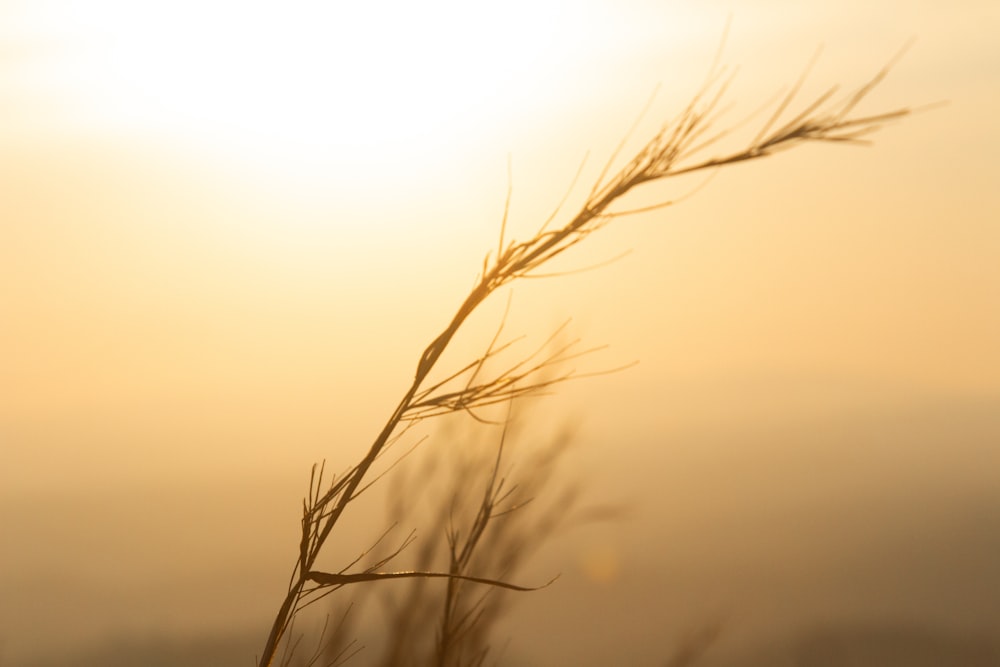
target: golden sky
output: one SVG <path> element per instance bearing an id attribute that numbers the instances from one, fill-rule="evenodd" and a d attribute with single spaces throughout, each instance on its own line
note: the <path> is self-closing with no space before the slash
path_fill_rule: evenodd
<path id="1" fill-rule="evenodd" d="M 98 489 L 211 485 L 213 480 L 302 479 L 314 459 L 354 460 L 406 387 L 420 352 L 447 321 L 495 243 L 512 165 L 511 235 L 528 236 L 558 202 L 585 154 L 584 191 L 658 84 L 659 90 L 631 148 L 697 91 L 731 16 L 723 61 L 740 67 L 730 93 L 734 125 L 794 80 L 821 43 L 825 47 L 802 94 L 816 94 L 831 84 L 859 86 L 914 37 L 915 41 L 863 111 L 948 102 L 879 131 L 872 147 L 815 146 L 724 170 L 688 201 L 608 228 L 559 266 L 572 270 L 632 252 L 604 269 L 515 287 L 510 329 L 542 341 L 549 328 L 572 316 L 571 334 L 611 348 L 594 359 L 596 369 L 639 360 L 630 371 L 568 387 L 553 414 L 587 414 L 586 437 L 636 441 L 635 464 L 696 456 L 694 443 L 664 452 L 651 444 L 714 422 L 738 432 L 805 420 L 935 405 L 998 404 L 1000 391 L 1000 205 L 997 198 L 1000 96 L 999 8 L 988 0 L 928 4 L 880 0 L 816 3 L 738 0 L 698 2 L 516 0 L 488 6 L 462 2 L 382 3 L 10 0 L 0 3 L 0 377 L 0 498 L 12 508 L 53 491 L 79 499 Z M 676 198 L 701 181 L 661 187 L 650 196 Z M 495 323 L 495 310 L 472 328 L 487 332 Z M 982 470 L 983 460 L 956 463 L 963 472 Z"/>

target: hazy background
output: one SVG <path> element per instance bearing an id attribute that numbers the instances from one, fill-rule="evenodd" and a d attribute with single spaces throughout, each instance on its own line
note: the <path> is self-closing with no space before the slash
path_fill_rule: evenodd
<path id="1" fill-rule="evenodd" d="M 730 121 L 739 122 L 796 77 L 821 42 L 826 46 L 803 94 L 862 84 L 913 36 L 918 40 L 862 110 L 950 102 L 876 134 L 874 148 L 816 146 L 726 170 L 679 206 L 610 226 L 558 265 L 571 270 L 634 251 L 608 268 L 515 286 L 510 330 L 541 342 L 551 328 L 572 315 L 571 335 L 612 347 L 591 359 L 594 370 L 639 360 L 630 370 L 572 385 L 535 409 L 541 430 L 577 421 L 579 443 L 565 473 L 586 480 L 592 499 L 629 505 L 628 520 L 580 529 L 553 543 L 522 576 L 536 582 L 562 571 L 558 585 L 525 598 L 501 630 L 510 664 L 661 664 L 686 635 L 719 620 L 724 630 L 709 659 L 771 664 L 843 664 L 842 650 L 875 664 L 997 664 L 1000 641 L 1000 209 L 996 195 L 1000 100 L 1000 9 L 992 1 L 798 3 L 789 1 L 509 3 L 484 11 L 465 3 L 371 4 L 4 0 L 0 7 L 0 664 L 249 664 L 261 646 L 295 554 L 299 505 L 312 462 L 325 458 L 338 471 L 358 459 L 406 386 L 421 350 L 445 324 L 495 242 L 512 160 L 511 235 L 528 236 L 558 202 L 587 151 L 581 197 L 658 83 L 662 86 L 632 148 L 699 88 L 729 15 L 733 17 L 723 61 L 739 66 Z M 496 308 L 475 321 L 465 350 L 479 350 L 496 319 Z M 375 502 L 346 537 L 382 525 Z M 663 186 L 655 197 L 677 198 L 702 181 Z"/>

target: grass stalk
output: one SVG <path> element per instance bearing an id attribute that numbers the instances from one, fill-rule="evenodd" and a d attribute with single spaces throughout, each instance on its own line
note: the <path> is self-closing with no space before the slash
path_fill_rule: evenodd
<path id="1" fill-rule="evenodd" d="M 323 468 L 314 469 L 308 498 L 304 501 L 299 552 L 285 595 L 277 611 L 258 662 L 259 667 L 272 666 L 299 610 L 344 585 L 392 579 L 446 578 L 446 599 L 441 625 L 437 664 L 446 664 L 454 638 L 472 618 L 459 615 L 455 602 L 458 589 L 470 582 L 515 590 L 533 589 L 469 572 L 470 558 L 502 494 L 503 484 L 495 466 L 471 532 L 462 541 L 458 533 L 448 533 L 451 561 L 448 571 L 380 571 L 392 556 L 361 572 L 322 572 L 315 569 L 317 558 L 349 505 L 368 487 L 370 470 L 389 445 L 412 424 L 434 417 L 464 412 L 476 417 L 476 410 L 538 391 L 581 375 L 573 371 L 552 377 L 553 366 L 582 354 L 571 344 L 539 359 L 534 355 L 491 375 L 485 372 L 484 363 L 506 346 L 494 339 L 483 355 L 447 378 L 464 383 L 455 388 L 447 381 L 428 385 L 429 378 L 462 325 L 495 291 L 518 280 L 543 275 L 539 269 L 615 219 L 638 211 L 615 208 L 628 193 L 666 179 L 757 160 L 810 142 L 864 144 L 871 133 L 911 112 L 905 108 L 868 115 L 854 115 L 855 109 L 885 77 L 894 60 L 841 101 L 832 101 L 837 88 L 830 88 L 783 122 L 802 87 L 804 77 L 794 85 L 753 139 L 737 150 L 705 156 L 727 132 L 713 133 L 730 79 L 714 64 L 705 84 L 676 119 L 667 122 L 616 172 L 611 169 L 618 152 L 607 163 L 582 206 L 562 227 L 550 228 L 550 218 L 526 241 L 508 239 L 507 218 L 509 194 L 495 252 L 486 254 L 478 280 L 440 333 L 428 344 L 417 361 L 412 380 L 362 459 L 344 474 L 323 486 Z M 665 201 L 646 210 L 671 204 Z"/>

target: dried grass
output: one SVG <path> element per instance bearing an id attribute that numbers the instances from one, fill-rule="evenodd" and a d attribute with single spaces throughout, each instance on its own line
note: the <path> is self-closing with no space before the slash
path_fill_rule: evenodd
<path id="1" fill-rule="evenodd" d="M 483 630 L 496 613 L 489 601 L 500 589 L 533 590 L 507 581 L 517 564 L 512 554 L 496 552 L 497 544 L 522 545 L 538 538 L 540 528 L 487 546 L 487 532 L 511 511 L 508 481 L 501 473 L 502 439 L 472 518 L 462 525 L 450 519 L 442 528 L 447 540 L 447 570 L 386 571 L 384 567 L 412 543 L 412 534 L 386 556 L 378 558 L 359 571 L 352 571 L 365 556 L 332 573 L 316 570 L 317 559 L 346 510 L 372 482 L 370 473 L 375 462 L 416 423 L 449 414 L 464 413 L 479 421 L 491 422 L 484 411 L 517 398 L 537 393 L 582 374 L 565 370 L 567 363 L 589 352 L 576 342 L 552 346 L 549 341 L 515 363 L 490 371 L 511 342 L 501 342 L 502 326 L 481 356 L 436 382 L 428 381 L 455 335 L 474 311 L 500 288 L 523 278 L 542 276 L 542 267 L 618 218 L 671 205 L 671 200 L 637 209 L 615 208 L 628 193 L 671 178 L 755 160 L 810 143 L 863 144 L 878 129 L 911 113 L 907 108 L 868 115 L 854 115 L 858 105 L 883 81 L 895 59 L 839 101 L 834 86 L 791 113 L 805 79 L 805 73 L 779 102 L 755 135 L 739 149 L 705 157 L 730 131 L 715 131 L 731 76 L 714 64 L 703 87 L 677 117 L 664 124 L 622 167 L 612 171 L 626 140 L 609 159 L 580 209 L 560 226 L 553 227 L 558 211 L 527 240 L 508 239 L 506 206 L 496 249 L 484 258 L 480 275 L 451 320 L 419 356 L 411 383 L 361 460 L 340 476 L 329 479 L 323 465 L 314 466 L 308 495 L 303 504 L 298 555 L 288 586 L 259 659 L 260 667 L 270 666 L 282 655 L 281 664 L 291 664 L 298 643 L 286 641 L 298 612 L 344 586 L 398 578 L 418 579 L 423 587 L 432 578 L 443 578 L 445 590 L 438 625 L 434 664 L 480 664 L 486 656 Z M 410 608 L 396 618 L 397 645 L 389 651 L 388 665 L 409 649 L 413 633 L 427 633 L 427 629 L 412 626 L 414 602 Z M 339 638 L 332 644 L 339 647 L 333 655 L 316 652 L 307 663 L 338 664 L 351 655 L 353 647 Z M 485 593 L 470 598 L 467 594 L 470 584 L 486 584 Z M 431 563 L 430 554 L 422 553 L 417 562 Z M 455 489 L 455 493 L 471 494 L 471 487 Z M 690 656 L 683 655 L 677 664 L 686 664 Z"/>

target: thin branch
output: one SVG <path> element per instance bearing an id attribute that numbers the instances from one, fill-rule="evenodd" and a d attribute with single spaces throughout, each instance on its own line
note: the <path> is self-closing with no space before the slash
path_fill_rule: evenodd
<path id="1" fill-rule="evenodd" d="M 556 581 L 559 577 L 554 577 L 544 584 L 532 587 L 515 585 L 504 581 L 488 578 L 439 572 L 423 571 L 377 572 L 368 572 L 351 574 L 329 573 L 317 571 L 309 571 L 307 578 L 323 586 L 340 585 L 384 580 L 414 578 L 443 578 L 467 581 L 523 592 L 540 590 L 546 588 Z"/>

